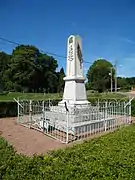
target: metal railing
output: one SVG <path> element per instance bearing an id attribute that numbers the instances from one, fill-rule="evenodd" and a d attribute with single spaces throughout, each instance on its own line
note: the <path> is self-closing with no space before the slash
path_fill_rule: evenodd
<path id="1" fill-rule="evenodd" d="M 64 143 L 68 143 L 77 140 L 81 140 L 105 131 L 111 131 L 124 126 L 131 123 L 131 104 L 132 98 L 128 101 L 107 101 L 99 102 L 94 105 L 90 105 L 86 107 L 79 107 L 77 106 L 73 108 L 68 108 L 65 103 L 65 107 L 58 106 L 54 106 L 51 102 L 47 103 L 43 101 L 36 101 L 28 100 L 30 101 L 18 100 L 15 99 L 18 105 L 18 123 L 24 126 L 35 129 L 42 132 L 47 135 Z"/>

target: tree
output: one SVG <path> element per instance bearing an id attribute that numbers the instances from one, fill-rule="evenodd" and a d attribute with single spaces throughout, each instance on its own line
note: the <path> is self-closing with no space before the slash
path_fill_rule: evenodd
<path id="1" fill-rule="evenodd" d="M 121 90 L 129 90 L 133 87 L 135 86 L 135 77 L 119 77 L 117 78 L 118 86 Z"/>
<path id="2" fill-rule="evenodd" d="M 0 89 L 3 89 L 4 91 L 5 85 L 5 84 L 8 80 L 8 78 L 5 78 L 5 72 L 9 67 L 8 66 L 10 62 L 11 58 L 12 57 L 4 52 L 0 52 Z"/>
<path id="3" fill-rule="evenodd" d="M 111 69 L 112 67 L 112 80 L 114 80 L 114 72 L 113 65 L 108 61 L 104 59 L 99 59 L 95 61 L 89 69 L 87 73 L 88 85 L 91 89 L 97 90 L 98 92 L 102 92 L 108 89 L 110 89 L 111 85 L 110 87 L 111 81 L 111 76 L 110 78 Z"/>
<path id="4" fill-rule="evenodd" d="M 9 80 L 6 85 L 7 88 L 10 89 L 17 91 L 22 91 L 22 90 L 30 85 L 30 81 L 32 76 L 34 75 L 35 71 L 37 68 L 34 63 L 39 53 L 39 51 L 36 47 L 27 45 L 28 46 L 21 45 L 19 46 L 18 46 L 13 50 L 11 58 L 11 62 L 9 65 L 9 67 L 5 74 L 6 74 L 7 77 L 9 77 Z"/>
<path id="5" fill-rule="evenodd" d="M 60 69 L 60 72 L 58 72 L 58 85 L 59 83 L 57 91 L 60 92 L 64 90 L 64 84 L 65 84 L 63 79 L 65 76 L 64 70 L 63 67 Z"/>
<path id="6" fill-rule="evenodd" d="M 25 45 L 21 45 L 16 47 L 13 51 L 11 56 L 11 60 L 8 68 L 5 73 L 5 79 L 9 79 L 8 80 L 5 85 L 6 89 L 11 90 L 18 91 L 22 91 L 26 90 L 29 92 L 41 92 L 46 91 L 47 93 L 48 89 L 52 92 L 57 91 L 54 87 L 55 85 L 57 86 L 58 85 L 58 81 L 56 71 L 56 69 L 58 65 L 56 60 L 51 56 L 49 56 L 40 52 L 35 46 Z"/>
<path id="7" fill-rule="evenodd" d="M 46 92 L 54 92 L 58 91 L 56 90 L 57 88 L 54 87 L 56 84 L 56 87 L 58 86 L 58 80 L 56 72 L 56 68 L 58 67 L 57 60 L 56 60 L 51 56 L 45 55 L 47 54 L 40 53 L 39 54 L 35 62 L 35 64 L 37 68 L 35 73 L 31 80 L 31 85 L 33 88 L 34 89 L 39 92 L 39 91 Z"/>

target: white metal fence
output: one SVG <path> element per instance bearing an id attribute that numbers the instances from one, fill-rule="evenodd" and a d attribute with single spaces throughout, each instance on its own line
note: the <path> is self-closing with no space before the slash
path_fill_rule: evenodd
<path id="1" fill-rule="evenodd" d="M 50 102 L 26 100 L 16 100 L 18 104 L 18 123 L 27 127 L 36 129 L 51 137 L 56 139 L 64 143 L 68 143 L 77 140 L 89 138 L 91 136 L 100 133 L 104 131 L 114 130 L 119 127 L 123 127 L 131 122 L 131 104 L 132 98 L 128 101 L 116 101 L 116 100 L 97 102 L 96 104 L 90 105 L 86 107 L 76 107 L 67 109 L 66 107 L 53 106 Z"/>

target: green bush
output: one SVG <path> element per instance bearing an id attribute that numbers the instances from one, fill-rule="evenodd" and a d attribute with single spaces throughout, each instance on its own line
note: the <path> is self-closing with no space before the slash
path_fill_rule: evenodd
<path id="1" fill-rule="evenodd" d="M 7 117 L 16 117 L 17 115 L 17 103 L 14 101 L 8 101 L 10 102 L 3 101 L 5 102 L 0 102 L 0 118 Z M 60 100 L 61 99 L 58 99 L 51 101 L 52 105 L 57 105 Z M 50 102 L 47 100 L 45 100 L 45 104 L 47 104 Z M 33 102 L 36 102 L 36 100 L 33 100 Z"/>
<path id="2" fill-rule="evenodd" d="M 131 115 L 134 116 L 135 116 L 135 99 L 133 99 L 132 102 L 131 111 Z"/>
<path id="3" fill-rule="evenodd" d="M 82 144 L 75 145 L 72 147 L 62 150 L 52 151 L 47 155 L 43 155 L 31 157 L 27 157 L 16 154 L 11 146 L 10 146 L 2 139 L 0 139 L 0 179 L 5 180 L 15 180 L 13 179 L 21 180 L 25 179 L 30 180 L 35 180 L 39 179 L 44 180 L 54 180 L 58 179 L 61 180 L 65 179 L 74 180 L 74 179 L 79 180 L 112 180 L 135 179 L 135 150 L 135 125 L 131 125 L 122 129 L 96 139 L 90 141 L 86 141 Z"/>
<path id="4" fill-rule="evenodd" d="M 8 94 L 10 92 L 3 91 L 5 92 L 0 92 L 0 96 L 4 96 Z"/>
<path id="5" fill-rule="evenodd" d="M 0 118 L 5 117 L 13 117 L 17 116 L 17 103 L 15 102 L 0 102 Z"/>

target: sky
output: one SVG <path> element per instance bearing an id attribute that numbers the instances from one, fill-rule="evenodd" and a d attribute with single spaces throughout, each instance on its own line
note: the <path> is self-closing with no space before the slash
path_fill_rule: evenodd
<path id="1" fill-rule="evenodd" d="M 67 38 L 71 35 L 80 35 L 82 39 L 83 53 L 83 60 L 91 63 L 84 63 L 84 72 L 85 74 L 92 63 L 99 58 L 103 58 L 113 63 L 117 60 L 117 72 L 118 76 L 130 77 L 135 75 L 135 0 L 25 0 L 21 1 L 17 0 L 1 0 L 0 5 L 0 37 L 23 44 L 34 45 L 45 52 L 49 52 L 64 56 L 66 56 L 67 47 Z M 10 54 L 15 46 L 15 45 L 0 40 L 0 51 L 4 51 Z M 59 68 L 63 67 L 66 68 L 66 59 L 58 56 L 54 56 L 58 61 Z"/>

